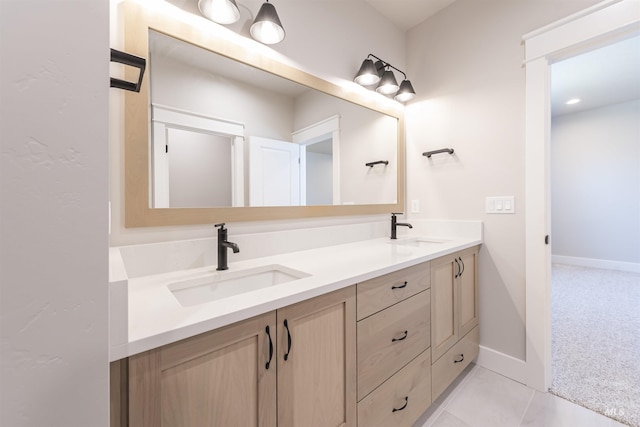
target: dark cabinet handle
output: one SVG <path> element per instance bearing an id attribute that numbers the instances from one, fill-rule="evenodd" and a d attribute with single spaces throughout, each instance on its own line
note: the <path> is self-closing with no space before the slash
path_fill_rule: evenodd
<path id="1" fill-rule="evenodd" d="M 405 329 L 404 334 L 401 338 L 394 338 L 393 337 L 392 342 L 401 341 L 406 339 L 408 335 L 408 331 L 406 330 Z"/>
<path id="2" fill-rule="evenodd" d="M 288 345 L 286 353 L 284 355 L 284 360 L 287 361 L 291 350 L 292 344 L 292 340 L 289 328 L 287 319 L 285 319 L 283 323 L 287 331 L 287 335 Z"/>
<path id="3" fill-rule="evenodd" d="M 454 360 L 454 363 L 460 363 L 464 361 L 464 354 L 461 354 L 459 358 L 456 360 Z"/>
<path id="4" fill-rule="evenodd" d="M 454 260 L 457 266 L 457 271 L 455 275 L 454 274 L 454 278 L 458 278 L 461 274 L 461 269 L 460 264 L 457 258 L 454 258 Z"/>
<path id="5" fill-rule="evenodd" d="M 405 401 L 403 406 L 399 408 L 393 408 L 392 412 L 395 412 L 403 410 L 407 407 L 408 403 L 408 396 L 405 396 Z"/>
<path id="6" fill-rule="evenodd" d="M 462 271 L 461 269 L 459 276 L 462 276 L 464 272 L 465 268 L 464 262 L 463 261 L 461 257 L 458 257 L 459 260 L 462 267 Z"/>
<path id="7" fill-rule="evenodd" d="M 402 285 L 398 286 L 392 286 L 391 290 L 398 289 L 406 288 L 406 287 L 408 283 L 406 280 Z"/>
<path id="8" fill-rule="evenodd" d="M 270 335 L 270 329 L 269 325 L 267 325 L 265 331 L 269 339 L 269 359 L 266 364 L 265 368 L 268 370 L 269 369 L 273 354 L 273 344 L 272 339 Z"/>

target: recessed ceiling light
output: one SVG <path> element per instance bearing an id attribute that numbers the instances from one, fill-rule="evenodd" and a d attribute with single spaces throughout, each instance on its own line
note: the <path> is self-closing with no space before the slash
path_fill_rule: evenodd
<path id="1" fill-rule="evenodd" d="M 581 99 L 577 98 L 575 98 L 568 100 L 566 103 L 566 105 L 573 105 L 578 103 L 581 102 Z"/>

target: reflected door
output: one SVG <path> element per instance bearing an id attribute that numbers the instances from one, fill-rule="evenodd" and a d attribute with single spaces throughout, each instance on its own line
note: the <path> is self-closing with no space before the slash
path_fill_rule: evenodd
<path id="1" fill-rule="evenodd" d="M 289 142 L 259 137 L 251 137 L 249 141 L 249 178 L 250 206 L 295 206 L 300 205 L 300 166 L 299 162 L 300 154 L 299 146 Z"/>

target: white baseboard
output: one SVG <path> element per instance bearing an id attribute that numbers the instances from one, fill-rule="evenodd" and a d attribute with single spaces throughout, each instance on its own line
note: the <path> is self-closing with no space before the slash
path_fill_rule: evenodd
<path id="1" fill-rule="evenodd" d="M 526 369 L 526 362 L 508 355 L 480 345 L 479 349 L 479 353 L 476 364 L 506 377 L 526 385 L 527 374 Z"/>
<path id="2" fill-rule="evenodd" d="M 594 268 L 615 270 L 629 272 L 640 273 L 640 263 L 636 263 L 617 261 L 575 257 L 556 255 L 552 255 L 552 263 L 581 266 Z"/>

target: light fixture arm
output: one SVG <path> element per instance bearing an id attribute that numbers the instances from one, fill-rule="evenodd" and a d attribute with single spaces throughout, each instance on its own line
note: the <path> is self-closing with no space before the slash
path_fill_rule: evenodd
<path id="1" fill-rule="evenodd" d="M 392 68 L 402 74 L 404 78 L 403 80 L 406 80 L 407 78 L 406 74 L 404 72 L 378 57 L 370 53 L 369 55 L 368 53 L 367 59 L 370 57 L 372 57 L 376 59 L 382 63 L 384 67 L 388 67 Z"/>

